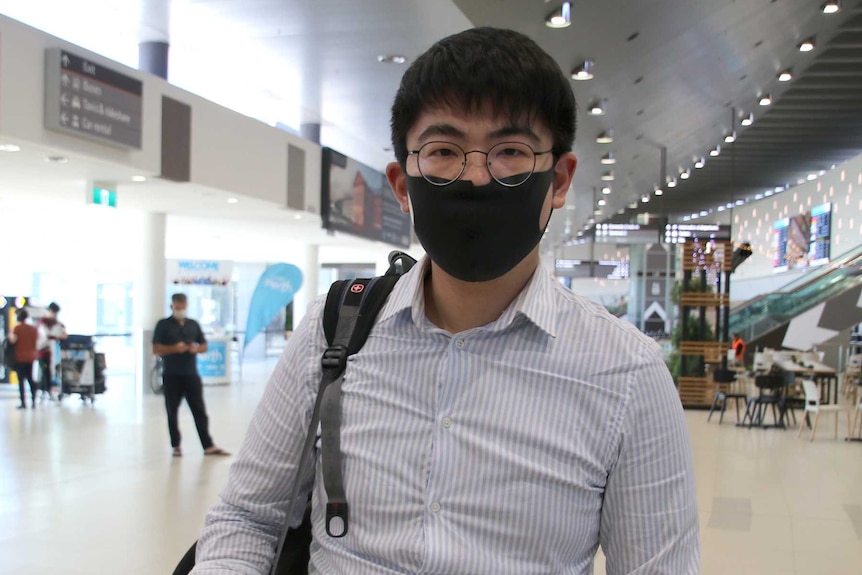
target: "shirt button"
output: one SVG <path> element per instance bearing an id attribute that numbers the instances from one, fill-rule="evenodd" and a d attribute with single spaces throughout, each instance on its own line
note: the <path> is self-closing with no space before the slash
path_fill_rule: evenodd
<path id="1" fill-rule="evenodd" d="M 455 344 L 457 349 L 462 349 L 464 348 L 466 344 L 464 340 L 462 339 L 458 339 Z"/>
<path id="2" fill-rule="evenodd" d="M 439 503 L 435 502 L 430 505 L 431 512 L 438 513 L 441 511 L 441 506 Z"/>
<path id="3" fill-rule="evenodd" d="M 452 420 L 451 419 L 447 417 L 442 420 L 442 426 L 447 429 L 450 428 L 452 424 Z"/>

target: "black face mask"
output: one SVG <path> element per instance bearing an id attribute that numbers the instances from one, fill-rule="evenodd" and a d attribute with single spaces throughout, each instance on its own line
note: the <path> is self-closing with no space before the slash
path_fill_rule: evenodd
<path id="1" fill-rule="evenodd" d="M 506 187 L 492 179 L 488 185 L 474 186 L 470 180 L 459 180 L 444 186 L 435 186 L 421 177 L 407 176 L 407 188 L 411 200 L 413 221 L 416 235 L 433 262 L 450 275 L 462 281 L 481 282 L 499 278 L 511 270 L 527 256 L 538 244 L 550 219 L 540 228 L 539 223 L 543 206 L 554 177 L 554 169 L 533 173 L 526 182 L 516 187 Z"/>

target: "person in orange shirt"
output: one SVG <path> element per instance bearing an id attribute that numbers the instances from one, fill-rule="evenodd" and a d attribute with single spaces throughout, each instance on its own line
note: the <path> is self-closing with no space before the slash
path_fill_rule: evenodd
<path id="1" fill-rule="evenodd" d="M 744 357 L 746 349 L 746 344 L 739 333 L 734 333 L 732 342 L 731 347 L 734 351 L 736 364 L 738 365 L 744 365 Z"/>
<path id="2" fill-rule="evenodd" d="M 24 309 L 18 312 L 17 319 L 18 323 L 8 338 L 15 346 L 15 363 L 14 370 L 17 375 L 19 387 L 20 399 L 19 409 L 26 409 L 25 381 L 29 384 L 31 395 L 31 407 L 35 410 L 37 388 L 33 380 L 33 364 L 38 358 L 37 342 L 38 338 L 38 329 L 26 322 L 30 314 Z"/>

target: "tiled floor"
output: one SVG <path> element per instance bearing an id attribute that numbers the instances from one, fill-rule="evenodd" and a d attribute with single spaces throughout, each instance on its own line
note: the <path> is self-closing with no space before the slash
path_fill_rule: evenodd
<path id="1" fill-rule="evenodd" d="M 0 389 L 0 574 L 98 575 L 103 574 L 147 575 L 168 573 L 195 537 L 204 515 L 226 479 L 230 459 L 203 458 L 199 450 L 190 414 L 184 409 L 181 425 L 186 434 L 185 458 L 171 459 L 162 404 L 159 397 L 145 396 L 139 400 L 131 383 L 114 377 L 107 395 L 99 398 L 94 407 L 80 405 L 78 398 L 24 412 L 14 410 L 17 400 L 11 389 Z M 703 575 L 857 575 L 862 573 L 862 444 L 832 440 L 831 420 L 825 422 L 815 443 L 797 439 L 795 431 L 737 429 L 730 414 L 723 425 L 705 423 L 706 412 L 687 412 L 695 453 L 702 535 Z M 263 373 L 272 365 L 246 367 L 246 383 L 206 389 L 214 439 L 228 448 L 238 447 L 262 386 Z M 596 561 L 596 574 L 604 574 L 602 557 Z"/>

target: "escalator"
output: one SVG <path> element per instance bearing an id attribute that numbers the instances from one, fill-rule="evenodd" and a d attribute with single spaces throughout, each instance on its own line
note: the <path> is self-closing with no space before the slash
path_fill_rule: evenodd
<path id="1" fill-rule="evenodd" d="M 862 245 L 838 258 L 830 264 L 812 271 L 784 287 L 781 291 L 758 297 L 731 311 L 729 326 L 731 333 L 740 333 L 750 346 L 784 347 L 807 349 L 825 341 L 844 330 L 862 321 Z"/>

